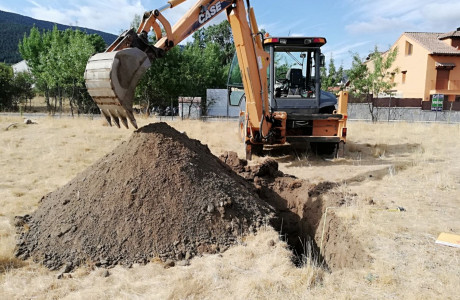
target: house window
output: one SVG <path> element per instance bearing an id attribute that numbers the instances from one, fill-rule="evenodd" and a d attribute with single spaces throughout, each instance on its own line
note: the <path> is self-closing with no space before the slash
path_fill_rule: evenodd
<path id="1" fill-rule="evenodd" d="M 413 51 L 413 45 L 410 43 L 406 41 L 405 49 L 405 53 L 407 56 L 412 55 Z"/>
<path id="2" fill-rule="evenodd" d="M 448 88 L 448 84 L 450 72 L 450 70 L 446 69 L 437 69 L 436 86 L 436 90 L 447 90 Z"/>
<path id="3" fill-rule="evenodd" d="M 406 75 L 407 71 L 403 71 L 401 72 L 402 74 L 402 84 L 405 84 L 406 80 Z"/>

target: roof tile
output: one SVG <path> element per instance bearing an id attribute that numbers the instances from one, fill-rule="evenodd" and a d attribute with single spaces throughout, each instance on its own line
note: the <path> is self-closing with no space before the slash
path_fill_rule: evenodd
<path id="1" fill-rule="evenodd" d="M 442 33 L 437 33 L 415 32 L 405 32 L 406 35 L 419 43 L 423 47 L 429 51 L 433 54 L 444 55 L 460 55 L 460 50 L 448 45 L 439 38 L 446 34 Z"/>
<path id="2" fill-rule="evenodd" d="M 443 34 L 440 35 L 439 38 L 441 40 L 454 37 L 455 38 L 460 37 L 460 31 L 456 30 L 458 31 L 454 31 Z"/>

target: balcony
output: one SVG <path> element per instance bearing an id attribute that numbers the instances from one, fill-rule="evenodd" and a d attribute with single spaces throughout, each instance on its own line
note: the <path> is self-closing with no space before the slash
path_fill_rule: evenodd
<path id="1" fill-rule="evenodd" d="M 455 95 L 460 95 L 460 80 L 448 80 L 447 83 L 441 84 L 435 80 L 431 80 L 430 85 L 430 95 L 434 94 Z"/>

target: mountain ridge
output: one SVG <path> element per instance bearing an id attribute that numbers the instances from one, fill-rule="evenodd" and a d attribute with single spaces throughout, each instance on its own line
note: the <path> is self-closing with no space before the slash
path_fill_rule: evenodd
<path id="1" fill-rule="evenodd" d="M 13 64 L 22 60 L 21 56 L 18 49 L 18 42 L 23 39 L 24 34 L 29 34 L 31 28 L 35 25 L 40 31 L 45 30 L 52 30 L 55 24 L 57 26 L 58 30 L 77 29 L 85 32 L 89 34 L 98 34 L 103 38 L 107 45 L 110 45 L 117 37 L 116 35 L 93 29 L 77 26 L 70 26 L 52 22 L 36 19 L 15 13 L 8 12 L 0 10 L 0 61 L 9 64 Z"/>

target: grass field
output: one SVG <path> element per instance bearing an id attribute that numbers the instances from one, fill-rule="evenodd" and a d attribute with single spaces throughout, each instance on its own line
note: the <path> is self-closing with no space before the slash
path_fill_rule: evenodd
<path id="1" fill-rule="evenodd" d="M 57 279 L 57 274 L 31 261 L 22 262 L 14 258 L 15 233 L 13 228 L 14 216 L 33 212 L 42 196 L 65 184 L 76 175 L 130 136 L 132 131 L 104 126 L 101 120 L 90 120 L 86 118 L 37 119 L 37 124 L 25 125 L 20 117 L 0 117 L 0 293 L 2 299 L 36 299 L 55 298 L 78 299 L 209 299 L 213 298 L 234 299 L 303 299 L 307 298 L 372 299 L 394 298 L 405 299 L 458 299 L 458 288 L 460 284 L 460 249 L 434 244 L 438 234 L 444 232 L 460 234 L 460 163 L 457 156 L 460 148 L 460 125 L 435 124 L 383 123 L 378 124 L 349 122 L 348 128 L 349 137 L 343 158 L 329 160 L 318 157 L 300 148 L 280 147 L 267 150 L 267 154 L 278 161 L 283 172 L 317 183 L 331 181 L 339 183 L 338 190 L 349 198 L 345 206 L 331 209 L 341 220 L 347 233 L 360 243 L 369 257 L 369 263 L 364 267 L 334 269 L 330 272 L 311 264 L 298 268 L 291 263 L 289 251 L 277 232 L 268 227 L 257 235 L 246 237 L 244 243 L 221 254 L 194 258 L 190 266 L 165 269 L 159 261 L 143 266 L 136 265 L 130 269 L 118 267 L 109 270 L 109 277 L 103 269 L 86 267 L 78 269 L 71 278 Z M 207 145 L 216 156 L 231 149 L 243 157 L 243 147 L 238 141 L 235 122 L 171 121 L 170 125 Z M 140 118 L 139 122 L 141 126 L 157 120 Z M 275 247 L 268 246 L 271 240 L 275 241 Z M 397 211 L 400 206 L 406 211 Z"/>

